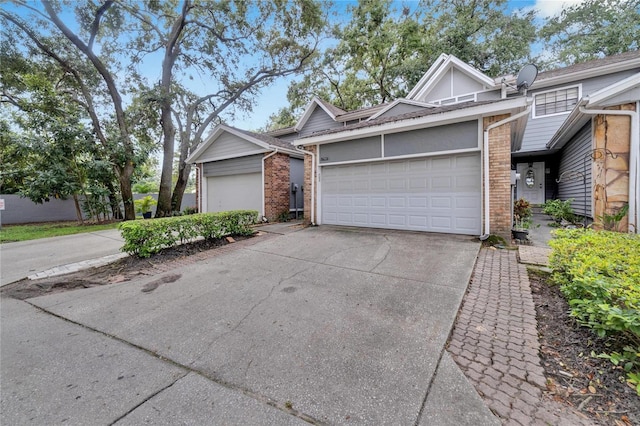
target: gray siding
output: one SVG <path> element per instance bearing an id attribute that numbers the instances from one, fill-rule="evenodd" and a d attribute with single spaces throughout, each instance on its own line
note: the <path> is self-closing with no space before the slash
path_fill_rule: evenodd
<path id="1" fill-rule="evenodd" d="M 385 135 L 385 141 L 384 145 L 385 153 L 385 157 L 389 157 L 461 149 L 478 147 L 478 121 L 474 120 L 461 123 Z"/>
<path id="2" fill-rule="evenodd" d="M 234 156 L 249 152 L 254 152 L 263 148 L 227 132 L 224 132 L 198 157 L 202 159 L 207 159 Z"/>
<path id="3" fill-rule="evenodd" d="M 448 70 L 425 97 L 423 100 L 427 102 L 451 97 L 451 70 Z"/>
<path id="4" fill-rule="evenodd" d="M 254 155 L 229 159 L 225 160 L 204 163 L 203 168 L 203 173 L 205 177 L 222 176 L 260 172 L 262 171 L 262 161 L 263 155 L 259 154 L 258 155 Z"/>
<path id="5" fill-rule="evenodd" d="M 295 140 L 299 137 L 298 133 L 291 133 L 286 135 L 278 136 L 277 139 L 278 139 L 289 142 L 291 142 Z"/>
<path id="6" fill-rule="evenodd" d="M 491 90 L 493 91 L 479 92 L 477 95 L 477 101 L 496 100 L 501 98 L 501 91 L 499 90 Z"/>
<path id="7" fill-rule="evenodd" d="M 423 109 L 426 107 L 414 105 L 402 103 L 399 103 L 389 110 L 379 116 L 380 117 L 391 117 L 396 116 L 407 113 L 412 112 L 418 111 Z"/>
<path id="8" fill-rule="evenodd" d="M 452 80 L 453 91 L 452 95 L 456 96 L 485 90 L 482 84 L 465 74 L 457 69 L 453 68 L 453 82 Z"/>
<path id="9" fill-rule="evenodd" d="M 316 106 L 314 110 L 302 129 L 300 128 L 299 137 L 303 137 L 312 134 L 312 133 L 335 128 L 343 127 L 343 124 L 335 121 L 320 107 Z"/>
<path id="10" fill-rule="evenodd" d="M 530 115 L 524 135 L 522 147 L 519 152 L 533 152 L 545 150 L 547 143 L 555 133 L 567 117 L 569 113 L 564 114 L 533 119 L 531 113 Z M 569 83 L 528 92 L 528 96 L 534 97 L 536 93 L 557 89 L 574 85 L 578 83 L 582 84 L 582 89 L 581 96 L 583 97 L 623 79 L 635 74 L 638 70 L 632 70 L 593 78 L 573 83 Z"/>
<path id="11" fill-rule="evenodd" d="M 337 162 L 377 158 L 382 157 L 381 142 L 381 136 L 370 137 L 323 145 L 320 146 L 320 163 Z"/>
<path id="12" fill-rule="evenodd" d="M 562 200 L 574 199 L 572 206 L 575 213 L 584 216 L 585 212 L 584 204 L 585 200 L 584 192 L 585 188 L 581 175 L 584 171 L 584 157 L 591 151 L 592 141 L 591 123 L 587 123 L 562 150 L 559 171 L 559 175 L 565 172 L 565 177 L 573 171 L 580 172 L 572 179 L 563 178 L 558 185 L 558 198 Z M 586 174 L 587 199 L 586 202 L 587 206 L 586 217 L 592 217 L 591 206 L 591 189 L 592 184 L 591 173 L 591 161 L 587 161 Z"/>
<path id="13" fill-rule="evenodd" d="M 290 210 L 295 211 L 296 206 L 299 211 L 303 211 L 304 199 L 303 193 L 304 173 L 304 160 L 296 158 L 290 157 L 290 184 L 298 184 L 298 189 L 296 193 L 290 193 Z"/>

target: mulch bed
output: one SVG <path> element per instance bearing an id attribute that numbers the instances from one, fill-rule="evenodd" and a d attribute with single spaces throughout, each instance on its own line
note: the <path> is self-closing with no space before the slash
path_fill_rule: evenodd
<path id="1" fill-rule="evenodd" d="M 541 347 L 541 356 L 547 382 L 547 397 L 568 405 L 590 417 L 596 424 L 609 425 L 640 425 L 640 398 L 632 387 L 626 383 L 624 370 L 620 367 L 614 366 L 609 360 L 592 357 L 591 353 L 598 354 L 619 350 L 622 343 L 600 338 L 588 328 L 580 326 L 569 314 L 569 306 L 557 286 L 550 285 L 547 276 L 530 271 L 529 275 L 537 316 Z"/>
<path id="2" fill-rule="evenodd" d="M 0 288 L 0 296 L 23 300 L 48 294 L 57 293 L 77 289 L 94 287 L 128 281 L 138 276 L 145 275 L 154 275 L 153 266 L 181 260 L 193 255 L 216 249 L 229 243 L 226 238 L 209 240 L 202 240 L 165 249 L 148 258 L 144 259 L 133 256 L 126 257 L 108 265 L 84 270 L 69 274 L 36 280 L 24 279 Z M 232 236 L 235 241 L 244 240 L 253 236 Z"/>

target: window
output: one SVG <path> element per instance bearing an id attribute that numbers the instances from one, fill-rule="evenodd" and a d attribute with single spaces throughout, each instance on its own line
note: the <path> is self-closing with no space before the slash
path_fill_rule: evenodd
<path id="1" fill-rule="evenodd" d="M 579 86 L 561 89 L 535 95 L 535 102 L 534 117 L 540 117 L 565 113 L 571 111 L 577 103 L 579 96 Z"/>

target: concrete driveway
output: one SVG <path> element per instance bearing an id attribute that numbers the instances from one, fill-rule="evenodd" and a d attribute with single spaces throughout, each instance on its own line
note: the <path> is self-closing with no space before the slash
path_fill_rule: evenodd
<path id="1" fill-rule="evenodd" d="M 495 420 L 443 349 L 469 280 L 480 244 L 473 237 L 341 228 L 319 227 L 270 238 L 163 275 L 165 282 L 152 291 L 143 293 L 142 288 L 159 277 L 35 298 L 24 302 L 2 299 L 2 414 L 7 424 L 90 424 L 221 424 L 353 424 L 488 424 Z"/>

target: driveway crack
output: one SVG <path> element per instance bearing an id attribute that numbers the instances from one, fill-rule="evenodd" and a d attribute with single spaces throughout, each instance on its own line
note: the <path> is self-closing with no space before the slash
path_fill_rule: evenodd
<path id="1" fill-rule="evenodd" d="M 387 258 L 391 250 L 391 243 L 387 235 L 384 235 L 385 240 L 387 241 L 386 246 L 386 252 L 382 259 L 372 268 L 368 271 L 370 272 L 374 271 L 377 267 L 381 265 Z"/>

